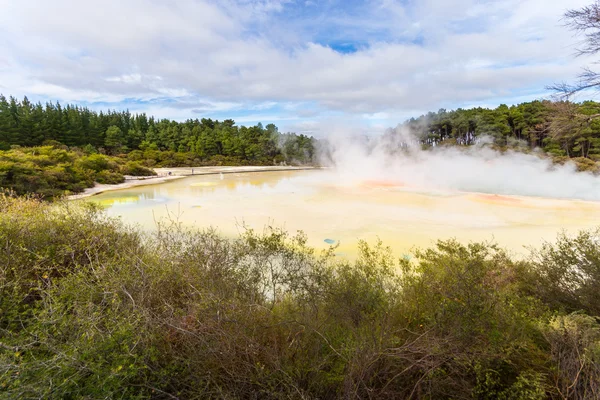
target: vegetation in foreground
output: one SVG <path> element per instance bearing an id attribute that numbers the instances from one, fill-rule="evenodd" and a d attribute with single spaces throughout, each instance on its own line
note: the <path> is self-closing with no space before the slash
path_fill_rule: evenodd
<path id="1" fill-rule="evenodd" d="M 600 231 L 584 232 L 573 239 L 561 236 L 555 245 L 548 244 L 526 261 L 515 261 L 495 245 L 440 242 L 433 248 L 416 252 L 414 260 L 394 260 L 385 246 L 361 244 L 356 262 L 335 259 L 332 250 L 319 255 L 305 245 L 305 237 L 271 229 L 260 235 L 250 230 L 234 241 L 226 240 L 212 231 L 186 232 L 176 222 L 163 225 L 150 237 L 109 217 L 91 204 L 54 203 L 4 196 L 0 198 L 0 398 L 18 398 L 295 399 L 381 398 L 598 399 L 600 390 Z"/>

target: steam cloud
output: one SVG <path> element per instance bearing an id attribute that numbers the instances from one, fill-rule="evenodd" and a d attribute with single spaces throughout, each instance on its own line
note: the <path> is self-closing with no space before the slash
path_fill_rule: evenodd
<path id="1" fill-rule="evenodd" d="M 333 167 L 334 175 L 338 182 L 350 184 L 362 181 L 385 181 L 421 190 L 432 190 L 478 192 L 493 194 L 531 196 L 555 198 L 600 201 L 600 178 L 588 172 L 577 172 L 574 164 L 569 162 L 564 165 L 553 165 L 550 160 L 541 158 L 535 155 L 512 151 L 501 153 L 486 146 L 485 139 L 479 141 L 478 145 L 469 147 L 435 147 L 429 150 L 421 150 L 419 143 L 400 129 L 396 129 L 392 134 L 387 134 L 374 139 L 356 137 L 350 138 L 333 135 L 327 139 L 321 155 L 321 164 Z"/>

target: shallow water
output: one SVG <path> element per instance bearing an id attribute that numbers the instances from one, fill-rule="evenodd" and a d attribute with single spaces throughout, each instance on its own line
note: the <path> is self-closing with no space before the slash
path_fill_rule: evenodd
<path id="1" fill-rule="evenodd" d="M 600 225 L 600 203 L 581 201 L 471 193 L 431 191 L 404 187 L 397 183 L 386 181 L 370 181 L 354 182 L 340 181 L 329 171 L 290 171 L 284 172 L 241 173 L 221 175 L 194 176 L 161 184 L 107 192 L 93 197 L 87 200 L 104 205 L 110 215 L 121 216 L 125 222 L 139 224 L 145 229 L 154 229 L 156 221 L 169 216 L 190 226 L 203 227 L 214 226 L 225 235 L 234 236 L 246 226 L 259 230 L 268 225 L 283 227 L 291 232 L 302 230 L 307 234 L 310 246 L 325 248 L 332 244 L 338 244 L 337 254 L 353 258 L 360 238 L 373 243 L 378 237 L 398 255 L 407 254 L 413 246 L 421 247 L 430 246 L 438 239 L 456 238 L 462 242 L 477 241 L 495 241 L 518 256 L 526 254 L 525 246 L 539 246 L 543 240 L 553 240 L 561 229 L 571 232 Z"/>

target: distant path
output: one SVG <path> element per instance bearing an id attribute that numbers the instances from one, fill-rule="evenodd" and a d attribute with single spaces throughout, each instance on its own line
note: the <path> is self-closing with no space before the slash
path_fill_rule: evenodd
<path id="1" fill-rule="evenodd" d="M 321 169 L 321 167 L 304 167 L 282 166 L 212 166 L 210 167 L 193 167 L 165 168 L 157 168 L 153 170 L 158 174 L 157 176 L 143 177 L 125 176 L 126 180 L 124 183 L 111 185 L 105 184 L 97 184 L 91 188 L 87 188 L 81 193 L 72 195 L 67 197 L 68 200 L 72 200 L 85 198 L 109 191 L 124 189 L 140 186 L 159 184 L 172 180 L 180 179 L 190 176 L 196 176 L 221 174 L 264 172 L 306 170 Z"/>
<path id="2" fill-rule="evenodd" d="M 288 171 L 299 170 L 306 170 L 321 169 L 321 167 L 311 167 L 303 166 L 299 167 L 293 166 L 211 166 L 207 167 L 187 167 L 165 168 L 155 168 L 154 171 L 160 176 L 182 176 L 201 175 L 224 174 L 239 173 L 262 172 Z"/>

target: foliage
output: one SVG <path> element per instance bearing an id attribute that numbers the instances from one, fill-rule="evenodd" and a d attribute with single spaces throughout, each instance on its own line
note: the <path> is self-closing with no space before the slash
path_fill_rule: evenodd
<path id="1" fill-rule="evenodd" d="M 115 170 L 117 167 L 115 162 L 108 157 L 104 155 L 98 154 L 92 154 L 88 156 L 84 156 L 77 160 L 77 166 L 83 169 L 87 169 L 96 172 L 100 172 L 104 170 Z"/>
<path id="2" fill-rule="evenodd" d="M 569 312 L 583 311 L 591 315 L 600 315 L 600 267 L 600 229 L 589 231 L 583 231 L 573 238 L 560 234 L 555 244 L 545 243 L 540 251 L 534 251 L 531 264 L 533 277 L 532 281 L 536 282 L 536 294 L 555 309 L 563 309 Z"/>
<path id="3" fill-rule="evenodd" d="M 309 164 L 314 162 L 314 139 L 301 135 L 291 134 L 281 135 L 275 125 L 270 124 L 265 127 L 260 124 L 250 127 L 236 126 L 233 120 L 191 119 L 181 123 L 165 119 L 157 120 L 142 113 L 133 115 L 127 111 L 123 112 L 111 111 L 98 113 L 83 107 L 68 105 L 64 107 L 57 103 L 33 104 L 25 97 L 22 101 L 0 95 L 0 150 L 8 150 L 13 145 L 32 147 L 41 145 L 49 141 L 72 147 L 86 148 L 89 155 L 95 148 L 101 152 L 115 155 L 129 151 L 160 151 L 159 155 L 168 155 L 169 160 L 159 160 L 157 156 L 146 154 L 144 159 L 153 160 L 165 167 L 186 166 L 216 165 L 221 156 L 223 165 L 271 165 L 285 161 L 297 163 Z M 283 153 L 280 148 L 285 142 L 287 146 Z"/>
<path id="4" fill-rule="evenodd" d="M 109 149 L 113 154 L 119 152 L 123 147 L 125 142 L 125 138 L 120 128 L 113 125 L 108 128 L 105 133 L 105 139 L 104 143 L 107 149 Z"/>
<path id="5" fill-rule="evenodd" d="M 550 350 L 553 362 L 556 367 L 553 372 L 556 391 L 564 398 L 587 399 L 591 400 L 600 398 L 600 326 L 597 319 L 584 314 L 573 313 L 569 315 L 559 315 L 552 319 L 544 331 L 544 335 L 550 346 Z"/>
<path id="6" fill-rule="evenodd" d="M 136 176 L 152 176 L 157 174 L 154 171 L 148 168 L 143 166 L 138 162 L 128 162 L 121 167 L 121 172 L 123 175 Z"/>
<path id="7" fill-rule="evenodd" d="M 573 239 L 561 236 L 557 249 L 545 246 L 532 261 L 514 261 L 496 246 L 484 243 L 464 245 L 452 240 L 438 243 L 435 247 L 417 251 L 413 260 L 395 260 L 383 245 L 362 243 L 356 261 L 338 260 L 332 249 L 320 254 L 306 245 L 306 237 L 270 228 L 261 233 L 248 230 L 235 240 L 227 240 L 213 231 L 185 231 L 177 221 L 162 221 L 154 234 L 145 234 L 108 217 L 96 207 L 86 203 L 42 203 L 36 200 L 3 196 L 0 204 L 0 398 L 270 398 L 274 399 L 399 398 L 477 398 L 486 399 L 597 398 L 599 385 L 600 325 L 586 288 L 578 294 L 580 312 L 572 314 L 572 288 L 558 283 L 548 290 L 537 280 L 555 270 L 563 271 L 564 257 L 579 254 L 580 265 L 597 265 L 594 232 Z"/>
<path id="8" fill-rule="evenodd" d="M 59 104 L 33 104 L 25 97 L 21 102 L 12 97 L 8 99 L 0 95 L 0 150 L 16 145 L 28 147 L 45 144 L 82 148 L 86 154 L 101 153 L 116 155 L 123 153 L 130 161 L 137 161 L 148 167 L 186 167 L 209 165 L 270 165 L 282 163 L 295 164 L 312 164 L 317 162 L 317 156 L 324 143 L 302 134 L 280 133 L 276 125 L 236 126 L 234 120 L 190 119 L 183 122 L 155 119 L 146 115 L 112 111 L 96 113 L 86 108 L 70 105 L 63 107 Z M 494 146 L 500 150 L 511 149 L 528 152 L 539 148 L 553 157 L 574 158 L 580 170 L 595 172 L 600 170 L 597 162 L 600 158 L 600 121 L 596 118 L 600 113 L 600 104 L 592 101 L 579 103 L 542 101 L 533 101 L 511 106 L 501 105 L 494 109 L 477 108 L 448 111 L 443 109 L 407 121 L 387 133 L 388 136 L 399 136 L 401 142 L 407 133 L 426 148 L 443 145 L 469 146 L 490 138 Z"/>
<path id="9" fill-rule="evenodd" d="M 581 103 L 541 101 L 534 101 L 511 106 L 501 105 L 495 109 L 474 108 L 449 111 L 442 109 L 435 113 L 431 112 L 418 118 L 413 118 L 387 133 L 391 136 L 408 134 L 418 140 L 426 148 L 449 144 L 466 146 L 476 144 L 484 138 L 491 138 L 493 146 L 500 150 L 511 149 L 521 151 L 530 151 L 539 148 L 553 157 L 581 157 L 576 162 L 582 170 L 598 171 L 598 163 L 594 162 L 600 159 L 600 122 L 593 117 L 600 113 L 600 104 L 592 101 L 588 101 Z"/>
<path id="10" fill-rule="evenodd" d="M 100 183 L 101 184 L 116 184 L 123 183 L 125 180 L 124 176 L 121 173 L 104 170 L 96 174 L 96 182 Z"/>
<path id="11" fill-rule="evenodd" d="M 138 165 L 132 165 L 121 159 L 93 153 L 88 155 L 82 151 L 65 149 L 52 146 L 42 146 L 44 147 L 18 148 L 6 151 L 0 151 L 0 187 L 11 190 L 19 194 L 34 193 L 43 198 L 48 199 L 60 197 L 65 194 L 81 192 L 86 188 L 94 186 L 94 182 L 105 183 L 120 183 L 124 181 L 123 173 L 145 175 L 154 175 L 153 171 Z"/>

